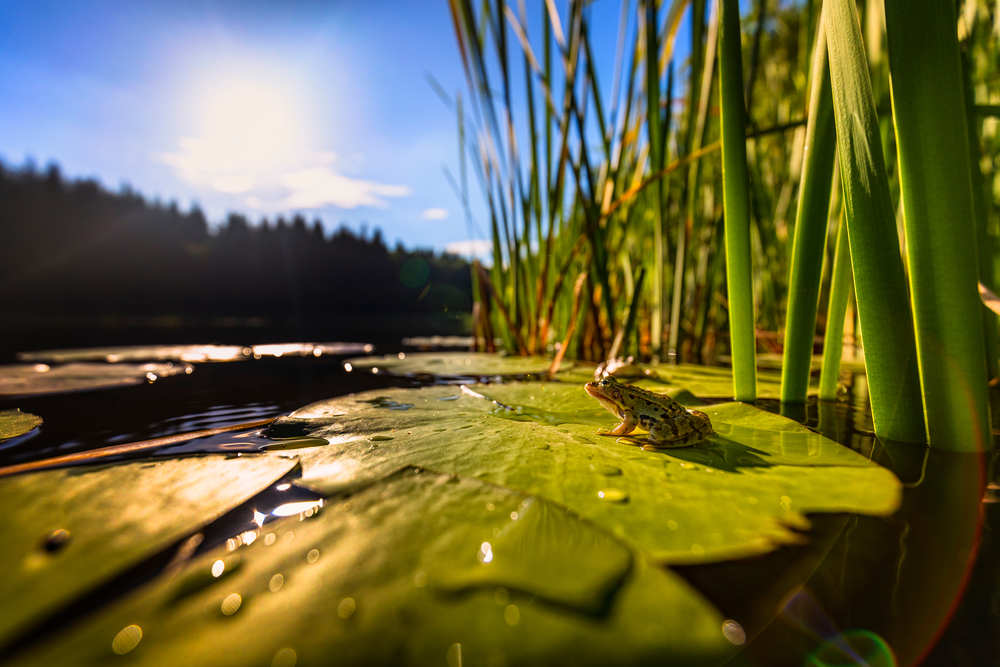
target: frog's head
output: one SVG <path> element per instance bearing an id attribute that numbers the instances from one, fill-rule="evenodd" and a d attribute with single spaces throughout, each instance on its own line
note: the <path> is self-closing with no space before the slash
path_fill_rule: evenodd
<path id="1" fill-rule="evenodd" d="M 624 404 L 624 386 L 613 377 L 609 376 L 599 381 L 595 381 L 586 383 L 585 389 L 589 395 L 596 399 L 607 409 L 617 415 Z"/>

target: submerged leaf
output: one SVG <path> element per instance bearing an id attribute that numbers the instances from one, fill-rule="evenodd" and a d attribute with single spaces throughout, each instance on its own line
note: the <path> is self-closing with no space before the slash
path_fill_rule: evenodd
<path id="1" fill-rule="evenodd" d="M 42 423 L 42 418 L 32 414 L 23 412 L 18 409 L 0 411 L 0 441 L 22 435 L 34 429 Z"/>
<path id="2" fill-rule="evenodd" d="M 15 396 L 49 394 L 112 388 L 151 382 L 161 377 L 192 373 L 193 366 L 186 364 L 160 363 L 134 364 L 71 363 L 52 367 L 44 364 L 0 366 L 0 396 Z"/>
<path id="3" fill-rule="evenodd" d="M 70 601 L 200 529 L 204 525 L 253 496 L 294 469 L 296 462 L 276 456 L 246 456 L 230 459 L 214 456 L 91 468 L 70 468 L 0 479 L 0 534 L 5 548 L 0 549 L 0 570 L 5 573 L 5 584 L 0 590 L 0 607 L 8 611 L 0 616 L 0 646 Z"/>
<path id="4" fill-rule="evenodd" d="M 763 554 L 782 544 L 802 542 L 808 512 L 853 512 L 882 515 L 891 513 L 898 505 L 901 485 L 890 471 L 790 420 L 740 403 L 699 407 L 711 416 L 717 435 L 700 446 L 658 451 L 644 451 L 644 434 L 618 439 L 594 434 L 598 426 L 609 428 L 617 422 L 579 387 L 562 383 L 524 383 L 476 387 L 478 393 L 447 386 L 378 390 L 381 398 L 414 406 L 402 412 L 370 404 L 371 392 L 313 404 L 293 413 L 287 422 L 296 435 L 306 433 L 327 439 L 331 446 L 302 451 L 303 481 L 325 492 L 336 492 L 381 477 L 407 464 L 442 472 L 472 476 L 559 503 L 638 546 L 663 563 L 707 562 Z M 280 436 L 286 420 L 282 417 L 272 425 L 272 433 Z M 603 474 L 611 467 L 621 472 L 613 477 Z"/>
<path id="5" fill-rule="evenodd" d="M 60 638 L 40 643 L 13 664 L 50 664 L 69 654 L 82 664 L 102 664 L 113 657 L 115 639 L 126 627 L 139 626 L 142 638 L 128 655 L 139 664 L 171 667 L 193 659 L 219 667 L 252 664 L 329 664 L 333 655 L 343 665 L 396 664 L 486 664 L 722 664 L 736 649 L 722 636 L 722 616 L 675 573 L 653 567 L 603 531 L 562 508 L 527 495 L 474 480 L 406 468 L 325 506 L 310 518 L 265 524 L 262 537 L 232 554 L 242 560 L 239 570 L 192 595 L 183 594 L 189 577 L 207 578 L 215 562 L 227 554 L 217 550 L 193 560 L 173 579 L 163 578 L 89 617 Z"/>

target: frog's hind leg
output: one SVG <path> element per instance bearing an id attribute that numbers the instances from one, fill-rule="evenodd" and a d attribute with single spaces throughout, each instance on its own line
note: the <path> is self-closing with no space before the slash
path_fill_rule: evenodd
<path id="1" fill-rule="evenodd" d="M 639 421 L 634 412 L 622 412 L 618 415 L 622 421 L 613 429 L 609 431 L 598 430 L 597 435 L 616 436 L 623 436 L 628 434 L 635 430 Z"/>
<path id="2" fill-rule="evenodd" d="M 676 448 L 690 446 L 702 441 L 706 436 L 700 432 L 687 429 L 683 432 L 673 420 L 651 423 L 649 430 L 648 441 L 653 448 Z"/>

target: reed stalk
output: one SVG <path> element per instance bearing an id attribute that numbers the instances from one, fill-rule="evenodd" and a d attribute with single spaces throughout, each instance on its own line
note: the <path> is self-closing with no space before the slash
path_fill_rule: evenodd
<path id="1" fill-rule="evenodd" d="M 834 120 L 825 31 L 820 18 L 813 55 L 808 119 L 793 242 L 782 371 L 781 402 L 804 402 L 807 396 L 822 274 L 822 258 L 825 253 L 832 177 L 836 153 L 836 129 Z"/>
<path id="2" fill-rule="evenodd" d="M 735 399 L 739 401 L 756 401 L 756 344 L 750 232 L 750 199 L 746 144 L 746 119 L 742 70 L 742 49 L 738 0 L 720 0 L 719 66 L 720 74 L 720 114 L 723 192 L 724 196 L 728 299 Z"/>
<path id="3" fill-rule="evenodd" d="M 978 271 L 969 148 L 954 4 L 938 0 L 917 3 L 885 0 L 886 22 L 891 75 L 891 90 L 909 267 L 909 275 L 924 414 L 929 445 L 955 451 L 982 451 L 991 441 L 986 389 L 987 376 L 980 301 L 978 295 Z"/>
<path id="4" fill-rule="evenodd" d="M 869 73 L 860 31 L 857 9 L 852 0 L 825 0 L 822 20 L 826 29 L 840 164 L 858 312 L 866 343 L 866 365 L 873 419 L 877 436 L 894 440 L 925 442 L 925 433 L 913 328 L 895 221 Z"/>

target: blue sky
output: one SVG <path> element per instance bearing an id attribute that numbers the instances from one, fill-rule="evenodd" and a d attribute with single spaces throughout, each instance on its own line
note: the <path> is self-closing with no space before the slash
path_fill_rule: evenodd
<path id="1" fill-rule="evenodd" d="M 178 202 L 185 209 L 196 201 L 214 224 L 234 210 L 253 220 L 297 213 L 320 218 L 330 231 L 339 225 L 381 227 L 388 242 L 439 249 L 470 238 L 461 208 L 442 171 L 444 165 L 458 175 L 457 138 L 454 117 L 424 78 L 431 73 L 451 95 L 466 85 L 446 0 L 273 2 L 203 0 L 199 2 L 0 0 L 0 160 L 15 167 L 32 158 L 39 167 L 56 161 L 69 177 L 95 177 L 112 191 L 127 183 L 149 198 Z M 620 7 L 617 0 L 599 0 L 592 5 L 592 34 L 603 87 L 609 88 Z M 540 4 L 528 1 L 529 31 L 538 36 Z M 474 180 L 470 179 L 474 212 L 484 229 L 486 220 Z"/>

